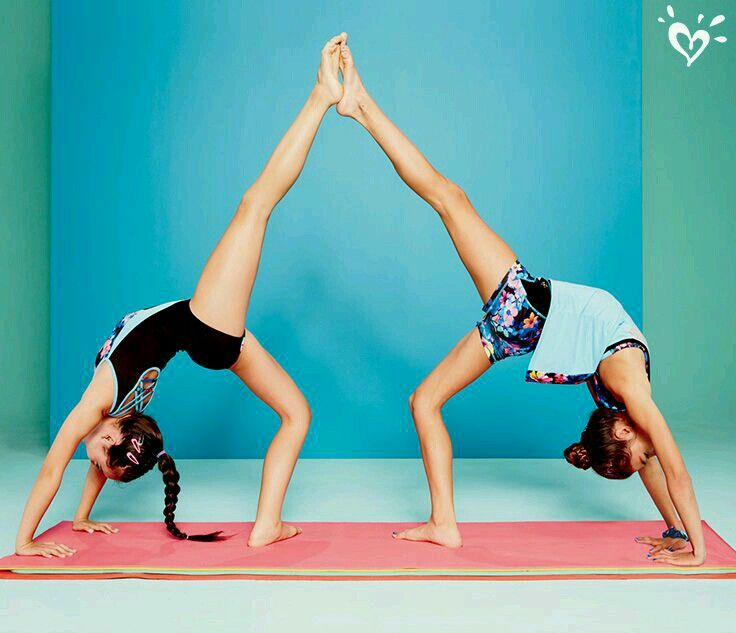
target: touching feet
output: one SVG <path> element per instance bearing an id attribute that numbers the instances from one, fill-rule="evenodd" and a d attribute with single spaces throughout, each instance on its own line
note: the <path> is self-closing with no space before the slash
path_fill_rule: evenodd
<path id="1" fill-rule="evenodd" d="M 343 87 L 339 80 L 340 56 L 340 46 L 347 40 L 347 34 L 343 32 L 329 40 L 322 49 L 321 60 L 317 76 L 317 88 L 330 106 L 339 102 L 343 96 Z"/>
<path id="2" fill-rule="evenodd" d="M 339 48 L 340 55 L 339 58 L 340 69 L 343 76 L 343 93 L 341 98 L 336 107 L 337 111 L 340 115 L 355 118 L 359 118 L 360 108 L 368 99 L 368 94 L 363 85 L 360 77 L 358 73 L 349 47 L 347 44 L 347 33 L 341 42 Z"/>

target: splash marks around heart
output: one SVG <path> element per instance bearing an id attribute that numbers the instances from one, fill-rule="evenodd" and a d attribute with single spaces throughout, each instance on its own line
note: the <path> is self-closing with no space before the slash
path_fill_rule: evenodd
<path id="1" fill-rule="evenodd" d="M 675 21 L 675 12 L 671 4 L 666 6 L 667 15 L 673 20 L 668 29 L 668 39 L 674 50 L 684 56 L 687 61 L 687 67 L 691 66 L 704 51 L 711 41 L 711 34 L 707 29 L 722 23 L 726 19 L 724 15 L 718 15 L 713 18 L 707 28 L 698 28 L 693 34 L 683 22 Z M 719 35 L 712 39 L 719 43 L 726 43 L 727 37 Z M 697 22 L 699 26 L 705 17 L 702 13 L 698 15 Z M 659 17 L 657 22 L 666 23 L 665 18 Z"/>

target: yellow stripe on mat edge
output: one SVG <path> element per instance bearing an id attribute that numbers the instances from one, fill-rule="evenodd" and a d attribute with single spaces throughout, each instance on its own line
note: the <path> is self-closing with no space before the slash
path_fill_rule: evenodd
<path id="1" fill-rule="evenodd" d="M 436 568 L 362 569 L 262 568 L 227 567 L 219 568 L 198 568 L 194 567 L 180 568 L 126 567 L 107 567 L 81 567 L 59 568 L 22 567 L 4 568 L 3 571 L 52 571 L 64 573 L 99 571 L 105 571 L 111 573 L 130 571 L 171 572 L 206 572 L 210 573 L 227 572 L 256 573 L 342 573 L 376 574 L 381 573 L 508 573 L 521 572 L 525 573 L 566 572 L 578 573 L 613 572 L 648 572 L 654 570 L 677 573 L 700 572 L 736 572 L 736 567 L 663 567 L 656 566 L 651 568 L 632 567 L 560 568 L 503 568 L 499 569 L 491 568 L 454 569 Z"/>

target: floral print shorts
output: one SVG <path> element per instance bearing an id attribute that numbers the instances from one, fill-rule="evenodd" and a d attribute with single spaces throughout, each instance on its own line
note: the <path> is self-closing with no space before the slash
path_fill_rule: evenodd
<path id="1" fill-rule="evenodd" d="M 535 350 L 539 340 L 546 317 L 531 305 L 523 282 L 542 285 L 543 289 L 549 292 L 549 283 L 546 279 L 533 277 L 518 260 L 509 270 L 489 300 L 483 307 L 484 316 L 477 324 L 483 346 L 491 363 L 497 362 L 507 357 L 528 354 Z"/>

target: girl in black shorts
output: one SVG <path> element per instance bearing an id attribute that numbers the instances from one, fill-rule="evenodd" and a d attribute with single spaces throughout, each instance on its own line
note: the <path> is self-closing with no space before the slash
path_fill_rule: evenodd
<path id="1" fill-rule="evenodd" d="M 34 533 L 58 490 L 64 472 L 78 445 L 84 441 L 91 464 L 73 526 L 75 530 L 113 532 L 111 525 L 89 521 L 91 507 L 107 479 L 132 481 L 158 465 L 165 484 L 165 524 L 171 534 L 179 539 L 216 540 L 217 534 L 187 536 L 174 523 L 179 477 L 173 458 L 165 452 L 162 434 L 152 418 L 142 413 L 151 400 L 162 370 L 177 352 L 185 350 L 194 362 L 208 369 L 232 371 L 281 417 L 281 425 L 266 454 L 256 519 L 248 543 L 252 546 L 261 546 L 297 535 L 300 529 L 281 523 L 280 515 L 285 493 L 310 422 L 310 410 L 306 400 L 289 376 L 244 327 L 252 288 L 255 280 L 267 223 L 272 210 L 298 178 L 325 112 L 343 96 L 338 77 L 339 47 L 344 35 L 334 37 L 323 47 L 317 81 L 307 101 L 253 185 L 246 191 L 228 228 L 208 260 L 191 299 L 164 304 L 125 315 L 97 355 L 94 376 L 80 400 L 63 423 L 47 455 L 26 506 L 16 540 L 16 554 L 66 557 L 74 552 L 63 544 L 35 542 Z"/>

